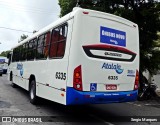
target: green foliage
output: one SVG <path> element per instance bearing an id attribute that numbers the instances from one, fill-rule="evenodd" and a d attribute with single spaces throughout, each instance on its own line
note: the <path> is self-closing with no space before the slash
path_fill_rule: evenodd
<path id="1" fill-rule="evenodd" d="M 34 29 L 33 34 L 37 32 L 39 32 L 35 30 Z"/>
<path id="2" fill-rule="evenodd" d="M 3 51 L 0 55 L 0 56 L 7 57 L 8 53 L 12 52 L 9 50 L 7 51 Z"/>
<path id="3" fill-rule="evenodd" d="M 141 0 L 80 0 L 81 4 L 81 7 L 84 8 L 92 9 L 109 13 L 117 15 L 132 21 L 133 22 L 137 23 L 139 27 L 140 53 L 140 68 L 142 71 L 147 70 L 152 74 L 153 74 L 158 70 L 160 69 L 160 48 L 156 48 L 160 46 L 160 36 L 156 33 L 160 31 L 160 3 L 153 0 L 147 0 L 149 1 Z M 61 12 L 60 16 L 63 16 L 68 13 L 72 11 L 72 9 L 76 4 L 76 0 L 59 0 L 59 4 L 61 8 Z"/>
<path id="4" fill-rule="evenodd" d="M 28 37 L 28 35 L 23 34 L 23 36 L 22 34 L 19 41 L 18 39 L 18 43 L 19 43 Z"/>
<path id="5" fill-rule="evenodd" d="M 72 11 L 73 7 L 76 5 L 76 1 L 74 0 L 59 0 L 59 4 L 61 8 L 60 17 L 61 17 Z"/>

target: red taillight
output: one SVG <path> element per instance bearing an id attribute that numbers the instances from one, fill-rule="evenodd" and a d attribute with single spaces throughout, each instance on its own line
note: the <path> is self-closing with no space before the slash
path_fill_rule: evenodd
<path id="1" fill-rule="evenodd" d="M 136 75 L 135 79 L 134 90 L 137 90 L 138 89 L 139 81 L 139 73 L 137 69 L 136 71 Z"/>
<path id="2" fill-rule="evenodd" d="M 73 78 L 73 87 L 77 90 L 82 91 L 83 90 L 82 87 L 82 78 L 81 65 L 77 67 L 76 67 L 74 71 Z"/>
<path id="3" fill-rule="evenodd" d="M 83 14 L 89 14 L 89 12 L 85 12 L 84 10 Z"/>

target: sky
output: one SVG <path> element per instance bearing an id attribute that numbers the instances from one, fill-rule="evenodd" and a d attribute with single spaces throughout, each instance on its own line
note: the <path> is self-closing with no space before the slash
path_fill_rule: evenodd
<path id="1" fill-rule="evenodd" d="M 33 31 L 35 30 L 39 30 L 44 27 L 48 25 L 58 19 L 60 14 L 60 8 L 58 4 L 58 0 L 0 0 L 0 53 L 3 51 L 9 50 L 17 44 L 18 44 L 18 39 L 19 41 L 21 35 L 24 34 L 30 36 L 31 36 Z M 21 32 L 23 31 L 28 31 L 26 32 Z"/>

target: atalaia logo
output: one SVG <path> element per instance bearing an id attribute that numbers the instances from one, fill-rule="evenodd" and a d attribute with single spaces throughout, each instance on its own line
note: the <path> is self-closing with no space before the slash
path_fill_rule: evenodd
<path id="1" fill-rule="evenodd" d="M 119 74 L 121 74 L 122 73 L 124 69 L 121 68 L 121 65 L 117 64 L 112 64 L 114 63 L 108 64 L 110 63 L 103 63 L 102 68 L 103 69 L 114 70 Z"/>

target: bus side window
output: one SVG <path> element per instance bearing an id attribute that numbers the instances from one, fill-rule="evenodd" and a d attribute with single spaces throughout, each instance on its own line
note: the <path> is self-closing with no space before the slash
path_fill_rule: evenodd
<path id="1" fill-rule="evenodd" d="M 64 25 L 60 28 L 60 33 L 58 46 L 57 51 L 57 57 L 63 57 L 64 55 L 66 42 L 67 32 L 67 27 L 68 26 Z"/>
<path id="2" fill-rule="evenodd" d="M 14 61 L 17 62 L 19 61 L 19 47 L 18 47 L 14 49 Z"/>
<path id="3" fill-rule="evenodd" d="M 28 43 L 29 45 L 28 41 L 27 43 L 25 43 L 24 47 L 25 47 L 24 51 L 24 55 L 23 56 L 25 57 L 23 57 L 25 61 L 27 59 L 28 47 Z"/>
<path id="4" fill-rule="evenodd" d="M 49 57 L 51 58 L 56 57 L 57 53 L 56 55 L 57 49 L 57 42 L 59 38 L 59 28 L 55 28 L 57 29 L 53 29 L 52 32 L 51 40 L 50 47 L 50 52 Z"/>
<path id="5" fill-rule="evenodd" d="M 27 43 L 23 44 L 23 51 L 22 60 L 26 60 L 27 58 L 28 45 L 28 41 Z"/>
<path id="6" fill-rule="evenodd" d="M 44 34 L 40 36 L 39 36 L 38 40 L 37 51 L 36 58 L 38 59 L 47 58 L 48 54 L 49 46 L 50 36 L 50 32 L 48 32 Z"/>
<path id="7" fill-rule="evenodd" d="M 23 50 L 23 46 L 21 46 L 23 45 L 19 46 L 19 60 L 22 61 L 22 56 L 24 51 Z"/>
<path id="8" fill-rule="evenodd" d="M 25 45 L 27 44 L 23 44 L 22 46 L 23 50 L 21 54 L 22 58 L 21 60 L 24 61 L 25 59 Z"/>
<path id="9" fill-rule="evenodd" d="M 15 49 L 13 49 L 12 60 L 13 63 L 15 60 Z"/>
<path id="10" fill-rule="evenodd" d="M 36 52 L 37 48 L 37 38 L 35 38 L 33 42 L 34 46 L 33 44 L 34 48 L 33 46 L 33 52 L 32 50 L 34 57 L 35 58 L 36 58 L 36 54 L 37 50 Z"/>
<path id="11" fill-rule="evenodd" d="M 48 32 L 45 34 L 44 47 L 44 51 L 43 49 L 44 53 L 44 57 L 47 58 L 49 53 L 49 48 L 50 36 L 50 32 Z"/>
<path id="12" fill-rule="evenodd" d="M 37 44 L 37 42 L 36 38 L 29 41 L 29 42 L 27 54 L 27 60 L 34 60 L 35 56 L 35 52 Z"/>
<path id="13" fill-rule="evenodd" d="M 64 25 L 57 27 L 59 28 L 53 29 L 52 34 L 50 46 L 50 52 L 49 57 L 52 58 L 57 57 L 55 58 L 63 57 L 64 55 L 66 42 L 67 30 L 67 26 L 65 23 Z"/>

